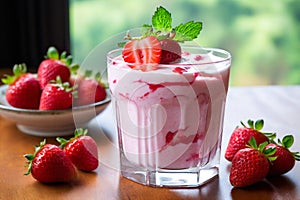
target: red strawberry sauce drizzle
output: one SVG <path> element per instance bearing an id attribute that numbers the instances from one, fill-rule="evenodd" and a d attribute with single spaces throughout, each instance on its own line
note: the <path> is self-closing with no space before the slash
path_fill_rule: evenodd
<path id="1" fill-rule="evenodd" d="M 196 55 L 194 58 L 195 61 L 199 61 L 203 58 L 199 55 Z"/>
<path id="2" fill-rule="evenodd" d="M 178 130 L 177 130 L 173 132 L 169 131 L 166 136 L 166 145 L 168 145 L 173 139 L 176 134 L 177 134 Z"/>
<path id="3" fill-rule="evenodd" d="M 201 141 L 205 138 L 203 138 L 206 134 L 201 131 L 195 134 L 196 135 L 182 136 L 177 136 L 181 138 L 177 138 L 179 139 L 175 140 L 172 143 L 172 140 L 175 139 L 177 133 L 184 130 L 180 129 L 176 130 L 170 131 L 166 134 L 165 139 L 165 145 L 159 150 L 162 151 L 168 147 L 166 146 L 173 145 L 171 146 L 178 144 L 178 142 L 181 143 L 187 144 L 194 143 L 198 143 L 201 147 Z M 162 88 L 170 86 L 185 86 L 192 85 L 200 74 L 199 72 L 193 72 L 193 77 L 191 81 L 183 82 L 164 82 L 156 84 L 152 83 L 149 83 L 140 79 L 132 83 L 139 83 L 144 84 L 148 86 L 149 90 L 141 96 L 138 98 L 143 98 L 156 91 L 160 88 Z M 130 98 L 128 93 L 124 94 L 119 93 L 121 94 L 120 95 L 129 100 L 135 102 L 134 100 Z M 196 157 L 195 158 L 199 159 L 199 154 L 194 156 Z M 113 83 L 117 82 L 117 80 L 113 80 Z M 202 102 L 201 100 L 201 103 L 208 103 L 206 102 Z M 199 98 L 199 95 L 197 95 L 197 98 Z M 178 98 L 175 95 L 174 98 Z M 160 99 L 163 100 L 162 96 Z"/>
<path id="4" fill-rule="evenodd" d="M 150 83 L 140 80 L 134 82 L 137 83 L 135 82 L 140 83 L 142 83 L 147 84 L 150 90 L 150 91 L 145 93 L 143 96 L 144 97 L 148 96 L 151 93 L 156 91 L 157 89 L 170 86 L 185 86 L 189 84 L 190 85 L 192 85 L 195 81 L 196 79 L 199 75 L 198 71 L 197 73 L 196 71 L 193 75 L 193 79 L 189 82 L 188 83 L 184 82 L 165 82 L 157 84 Z M 114 82 L 116 81 L 115 79 Z"/>
<path id="5" fill-rule="evenodd" d="M 175 67 L 172 71 L 179 74 L 183 74 L 183 72 L 187 72 L 187 70 L 183 68 L 179 67 Z"/>

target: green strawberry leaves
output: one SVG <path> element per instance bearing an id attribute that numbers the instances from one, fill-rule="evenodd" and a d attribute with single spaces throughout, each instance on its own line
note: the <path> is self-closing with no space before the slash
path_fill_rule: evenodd
<path id="1" fill-rule="evenodd" d="M 60 144 L 60 146 L 59 147 L 63 149 L 67 144 L 75 139 L 80 137 L 83 136 L 87 135 L 88 131 L 88 129 L 76 128 L 78 129 L 75 129 L 74 133 L 74 137 L 73 137 L 69 139 L 67 139 L 59 137 L 56 138 L 57 142 L 61 143 Z"/>
<path id="2" fill-rule="evenodd" d="M 283 147 L 289 150 L 289 148 L 291 148 L 294 143 L 294 139 L 293 135 L 287 135 L 283 137 L 282 140 L 278 139 L 278 144 L 279 144 Z M 300 161 L 300 153 L 298 152 L 291 152 L 293 155 L 295 160 Z M 272 142 L 276 144 L 274 141 Z"/>
<path id="3" fill-rule="evenodd" d="M 67 53 L 68 52 L 64 51 L 59 55 L 59 53 L 57 49 L 55 47 L 51 46 L 50 46 L 47 51 L 47 56 L 46 54 L 45 59 L 49 59 L 58 60 L 62 61 L 66 66 L 70 68 L 72 74 L 76 74 L 80 66 L 77 64 L 73 63 L 73 57 L 71 55 L 67 55 Z"/>
<path id="4" fill-rule="evenodd" d="M 261 131 L 263 129 L 264 125 L 264 121 L 263 119 L 259 119 L 256 121 L 254 121 L 250 119 L 247 122 L 248 126 L 246 125 L 241 121 L 240 123 L 241 123 L 243 127 L 248 127 L 254 130 Z M 261 132 L 272 141 L 273 140 L 276 138 L 276 133 L 273 133 Z"/>
<path id="5" fill-rule="evenodd" d="M 283 137 L 282 142 L 279 138 L 278 141 L 278 143 L 282 145 L 284 147 L 288 149 L 293 145 L 294 141 L 294 137 L 291 135 L 287 135 Z"/>
<path id="6" fill-rule="evenodd" d="M 5 77 L 0 80 L 5 84 L 13 84 L 19 77 L 27 72 L 27 68 L 26 64 L 22 63 L 23 64 L 15 64 L 13 67 L 13 75 L 5 75 Z"/>
<path id="7" fill-rule="evenodd" d="M 72 87 L 69 82 L 62 82 L 61 78 L 62 77 L 58 76 L 57 75 L 56 80 L 51 80 L 50 83 L 54 85 L 54 86 L 59 88 L 65 91 L 65 92 L 75 92 L 76 87 L 74 86 Z M 74 95 L 75 98 L 76 96 L 76 92 L 75 94 L 73 93 Z"/>
<path id="8" fill-rule="evenodd" d="M 46 58 L 52 59 L 59 60 L 59 54 L 56 48 L 54 47 L 49 47 L 47 51 L 47 55 Z"/>
<path id="9" fill-rule="evenodd" d="M 29 175 L 31 172 L 32 166 L 32 162 L 36 155 L 43 147 L 44 146 L 46 145 L 46 139 L 45 139 L 43 140 L 42 140 L 38 146 L 35 146 L 35 150 L 34 154 L 25 154 L 24 156 L 27 160 L 28 169 L 26 173 L 23 175 Z"/>
<path id="10" fill-rule="evenodd" d="M 255 149 L 262 153 L 271 161 L 273 161 L 277 159 L 277 157 L 272 155 L 276 154 L 274 153 L 276 152 L 276 148 L 270 148 L 266 149 L 265 147 L 270 143 L 266 142 L 268 141 L 261 143 L 258 147 L 256 141 L 254 137 L 251 137 L 248 143 L 249 143 L 248 147 Z"/>
<path id="11" fill-rule="evenodd" d="M 247 122 L 247 123 L 249 127 L 250 128 L 251 128 L 258 131 L 262 130 L 262 129 L 264 125 L 264 120 L 262 119 L 260 119 L 254 122 L 253 120 L 249 119 Z M 241 124 L 245 127 L 248 127 L 244 124 L 241 120 Z"/>

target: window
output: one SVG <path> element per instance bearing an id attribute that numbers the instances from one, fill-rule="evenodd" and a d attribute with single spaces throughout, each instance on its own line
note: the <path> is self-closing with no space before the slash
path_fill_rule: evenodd
<path id="1" fill-rule="evenodd" d="M 156 0 L 150 1 L 128 0 L 124 1 L 120 0 L 112 0 L 108 1 L 104 0 L 70 0 L 70 15 L 71 45 L 72 53 L 76 61 L 81 63 L 91 50 L 99 44 L 115 34 L 134 28 L 140 27 L 142 24 L 151 23 L 151 17 L 157 6 L 161 5 L 167 8 L 172 14 L 174 25 L 191 20 L 199 20 L 203 22 L 203 29 L 198 40 L 199 43 L 204 46 L 223 48 L 231 52 L 233 59 L 231 71 L 231 85 L 259 85 L 282 84 L 300 84 L 300 56 L 298 55 L 300 51 L 300 1 L 295 0 L 287 1 L 261 1 L 258 3 L 254 1 L 243 1 L 233 0 L 229 1 L 217 0 L 213 1 L 195 0 L 162 1 Z"/>

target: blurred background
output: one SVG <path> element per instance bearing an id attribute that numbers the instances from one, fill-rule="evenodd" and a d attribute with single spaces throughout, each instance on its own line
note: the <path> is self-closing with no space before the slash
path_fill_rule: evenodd
<path id="1" fill-rule="evenodd" d="M 300 84 L 300 0 L 265 0 L 261 1 L 239 0 L 153 0 L 149 1 L 133 0 L 36 0 L 12 0 L 8 1 L 0 1 L 0 22 L 1 26 L 0 37 L 0 70 L 4 68 L 10 68 L 17 63 L 25 62 L 31 71 L 35 71 L 46 53 L 49 46 L 55 46 L 60 52 L 64 50 L 73 55 L 75 62 L 81 64 L 84 60 L 95 47 L 113 36 L 130 29 L 138 28 L 145 24 L 151 24 L 151 17 L 158 6 L 163 6 L 172 13 L 173 26 L 192 20 L 203 22 L 203 29 L 197 41 L 201 46 L 222 48 L 231 52 L 233 59 L 231 73 L 230 85 L 235 86 L 264 85 L 291 85 Z"/>
<path id="2" fill-rule="evenodd" d="M 278 84 L 282 85 L 293 84 L 300 84 L 300 0 L 279 0 L 275 1 L 269 0 L 260 1 L 234 0 L 178 0 L 174 1 L 168 0 L 153 0 L 149 1 L 133 0 L 70 0 L 70 17 L 71 51 L 77 62 L 82 62 L 86 55 L 97 45 L 115 34 L 122 32 L 128 29 L 137 28 L 144 24 L 151 24 L 151 19 L 152 15 L 158 6 L 162 5 L 172 13 L 173 25 L 192 20 L 203 22 L 203 29 L 197 42 L 203 46 L 223 48 L 231 52 L 233 59 L 231 71 L 231 85 L 237 86 L 252 85 L 263 85 Z"/>

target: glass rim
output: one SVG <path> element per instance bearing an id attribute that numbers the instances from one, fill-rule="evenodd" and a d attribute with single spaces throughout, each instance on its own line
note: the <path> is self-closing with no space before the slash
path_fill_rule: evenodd
<path id="1" fill-rule="evenodd" d="M 193 46 L 187 45 L 181 45 L 181 46 L 183 50 L 189 48 L 187 49 L 202 50 L 208 52 L 206 53 L 214 52 L 226 55 L 226 57 L 220 57 L 220 55 L 214 55 L 222 59 L 215 61 L 204 62 L 194 63 L 180 63 L 162 64 L 146 64 L 149 65 L 157 65 L 161 67 L 170 67 L 170 65 L 175 66 L 173 67 L 180 66 L 186 66 L 186 67 L 190 66 L 199 65 L 199 66 L 204 65 L 214 64 L 226 62 L 231 61 L 232 57 L 230 53 L 226 50 L 220 48 L 208 47 Z M 106 54 L 108 61 L 114 61 L 116 60 L 116 56 L 111 56 L 114 54 L 122 51 L 122 48 L 118 48 L 110 51 Z M 129 64 L 127 65 L 131 65 L 134 63 L 128 63 L 123 60 L 120 62 L 125 63 Z"/>

